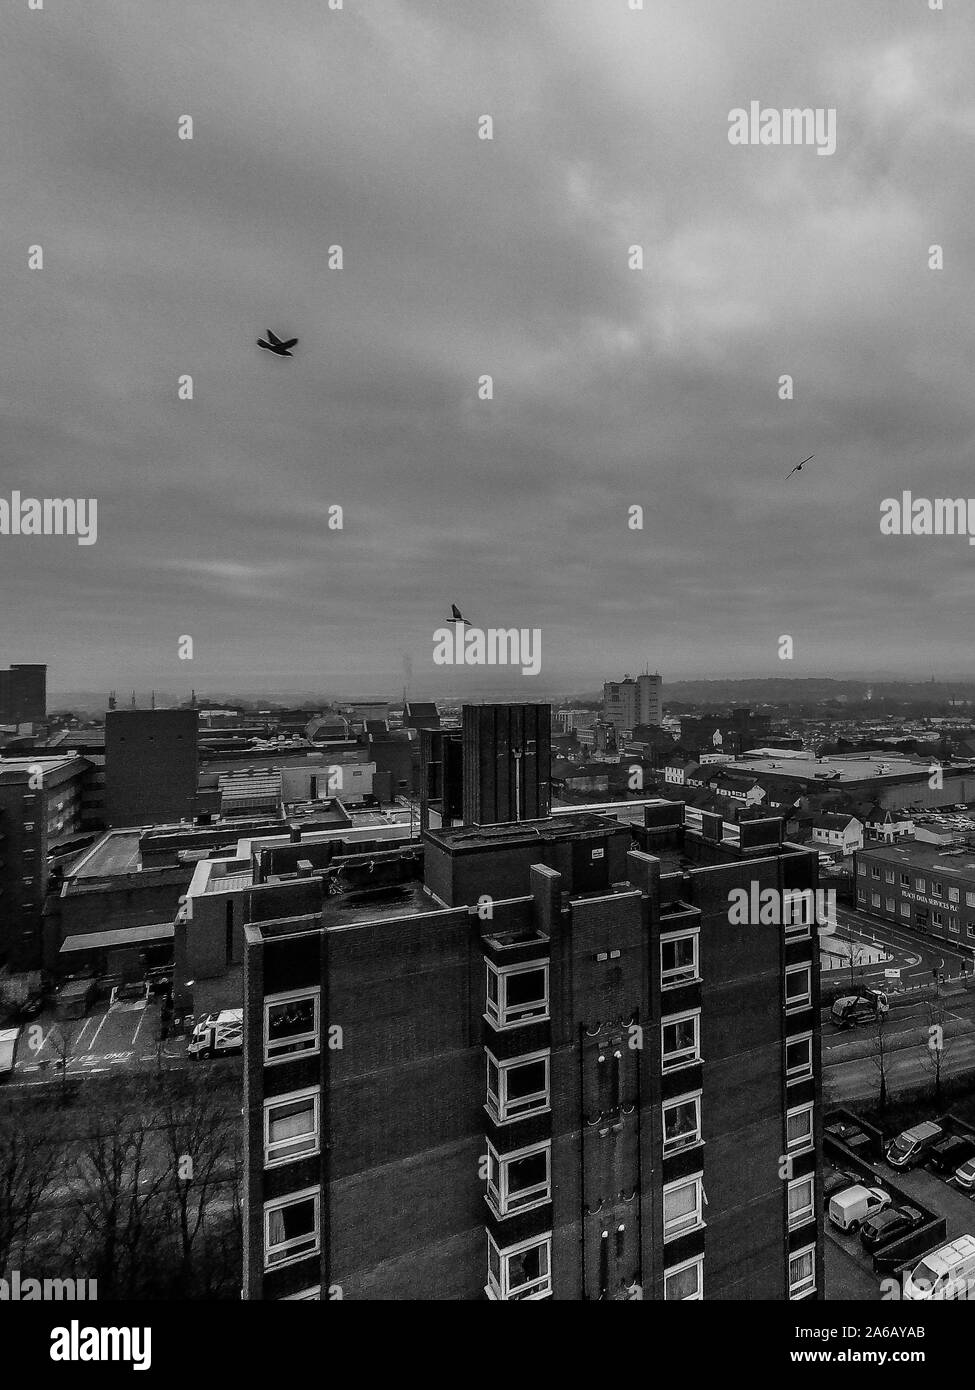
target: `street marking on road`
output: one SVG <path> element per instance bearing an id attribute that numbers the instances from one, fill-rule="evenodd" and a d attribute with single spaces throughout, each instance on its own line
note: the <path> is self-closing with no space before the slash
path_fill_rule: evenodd
<path id="1" fill-rule="evenodd" d="M 103 1016 L 100 1023 L 93 1036 L 89 1045 L 86 1047 L 85 1051 L 91 1053 L 94 1049 L 94 1045 L 100 1031 L 108 1017 L 108 1011 Z"/>

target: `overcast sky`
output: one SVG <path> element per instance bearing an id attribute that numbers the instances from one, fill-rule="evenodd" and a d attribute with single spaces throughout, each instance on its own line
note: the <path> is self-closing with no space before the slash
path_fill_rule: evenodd
<path id="1" fill-rule="evenodd" d="M 542 630 L 542 682 L 579 686 L 651 665 L 665 676 L 974 673 L 975 551 L 963 538 L 881 537 L 879 502 L 906 489 L 927 497 L 975 495 L 973 353 L 973 21 L 959 0 L 932 14 L 922 0 L 652 0 L 636 13 L 622 0 L 348 0 L 340 13 L 315 0 L 49 0 L 35 13 L 23 1 L 5 13 L 0 85 L 4 319 L 0 495 L 98 498 L 98 542 L 0 536 L 0 661 L 48 661 L 53 689 L 351 686 L 413 669 L 412 693 L 461 691 L 483 673 L 434 668 L 432 636 L 455 600 L 473 624 Z M 837 150 L 729 145 L 729 110 L 750 104 L 837 108 Z M 301 340 L 290 362 L 256 348 L 265 328 Z M 192 373 L 196 399 L 177 401 L 179 374 Z M 494 376 L 495 400 L 477 401 L 480 374 Z M 645 246 L 646 269 L 628 269 L 629 245 Z M 928 270 L 930 244 L 944 245 L 945 270 Z M 194 636 L 195 661 L 178 661 L 180 635 Z M 795 660 L 778 660 L 779 635 L 794 636 Z M 795 401 L 777 399 L 783 373 L 795 376 Z M 26 269 L 31 244 L 44 246 L 44 270 Z M 644 531 L 627 528 L 631 505 L 645 506 Z M 494 141 L 476 138 L 482 114 L 494 118 Z M 194 140 L 176 138 L 181 115 L 194 117 Z M 344 531 L 327 529 L 332 504 L 344 507 Z M 327 247 L 339 243 L 346 266 L 330 272 Z M 815 460 L 787 483 L 787 470 L 811 452 Z"/>

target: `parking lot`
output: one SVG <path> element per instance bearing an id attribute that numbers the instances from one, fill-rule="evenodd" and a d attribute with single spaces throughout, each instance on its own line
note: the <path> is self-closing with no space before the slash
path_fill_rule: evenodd
<path id="1" fill-rule="evenodd" d="M 906 1170 L 893 1168 L 883 1160 L 873 1164 L 873 1174 L 856 1179 L 865 1186 L 882 1188 L 893 1196 L 895 1206 L 915 1204 L 936 1218 L 944 1218 L 946 1225 L 945 1236 L 932 1242 L 935 1247 L 965 1234 L 975 1234 L 975 1193 L 968 1193 L 957 1185 L 951 1173 L 945 1178 L 921 1166 Z M 880 1300 L 882 1276 L 874 1272 L 871 1254 L 863 1248 L 859 1234 L 839 1230 L 828 1217 L 828 1206 L 824 1224 L 827 1298 L 861 1301 Z M 827 1162 L 824 1167 L 824 1179 L 829 1182 L 842 1168 Z M 857 1171 L 852 1167 L 843 1171 Z"/>
<path id="2" fill-rule="evenodd" d="M 147 1000 L 121 1002 L 109 1007 L 107 1001 L 95 1007 L 87 1017 L 59 1022 L 49 1010 L 24 1027 L 18 1044 L 14 1075 L 15 1080 L 40 1084 L 60 1074 L 60 1060 L 67 1053 L 67 1075 L 94 1074 L 121 1067 L 136 1067 L 159 1063 L 160 1059 L 178 1060 L 186 1057 L 186 1038 L 172 1038 L 160 1043 L 160 1004 L 156 997 Z"/>

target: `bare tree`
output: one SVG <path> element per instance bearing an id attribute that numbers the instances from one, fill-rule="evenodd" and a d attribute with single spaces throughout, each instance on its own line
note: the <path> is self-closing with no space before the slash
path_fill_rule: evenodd
<path id="1" fill-rule="evenodd" d="M 75 1191 L 74 1204 L 84 1252 L 94 1268 L 101 1298 L 132 1296 L 138 1289 L 159 1206 L 158 1197 L 165 1176 L 158 1163 L 151 1163 L 149 1120 L 138 1107 L 123 1103 L 116 1108 L 95 1112 L 89 1115 L 89 1133 L 78 1141 L 70 1170 Z"/>
<path id="2" fill-rule="evenodd" d="M 19 1257 L 29 1244 L 35 1221 L 51 1183 L 58 1155 L 58 1145 L 49 1138 L 50 1118 L 34 1104 L 4 1102 L 0 1115 L 0 1270 L 10 1269 L 13 1255 Z"/>
<path id="3" fill-rule="evenodd" d="M 887 1033 L 888 1015 L 878 1007 L 872 1026 L 874 1047 L 870 1057 L 879 1074 L 879 1108 L 882 1114 L 886 1109 L 889 1099 L 888 1076 L 890 1047 Z"/>
<path id="4" fill-rule="evenodd" d="M 202 1074 L 187 1077 L 162 1100 L 160 1115 L 166 1153 L 165 1194 L 178 1234 L 181 1296 L 187 1297 L 193 1280 L 194 1247 L 205 1225 L 206 1218 L 233 1174 L 235 1117 L 239 1123 L 239 1114 L 228 1111 L 227 1103 L 216 1095 L 208 1075 Z"/>
<path id="5" fill-rule="evenodd" d="M 934 998 L 927 1003 L 927 1034 L 922 1054 L 923 1064 L 931 1071 L 934 1083 L 934 1094 L 936 1103 L 940 1108 L 943 1098 L 943 1076 L 944 1064 L 951 1047 L 950 1041 L 946 1039 L 944 1030 L 945 1014 L 939 979 L 935 986 L 936 990 Z"/>

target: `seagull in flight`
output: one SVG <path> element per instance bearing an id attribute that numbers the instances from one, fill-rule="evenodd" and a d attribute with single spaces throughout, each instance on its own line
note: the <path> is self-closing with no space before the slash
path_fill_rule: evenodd
<path id="1" fill-rule="evenodd" d="M 809 462 L 815 455 L 811 455 L 795 466 L 788 476 L 787 480 L 795 473 L 800 472 L 805 464 Z"/>
<path id="2" fill-rule="evenodd" d="M 463 617 L 456 605 L 456 604 L 451 603 L 452 617 L 446 621 L 460 624 L 470 625 L 467 619 Z"/>
<path id="3" fill-rule="evenodd" d="M 285 341 L 280 340 L 272 331 L 267 330 L 267 340 L 261 339 L 257 340 L 258 346 L 283 357 L 293 357 L 291 350 L 298 342 L 297 338 Z"/>

